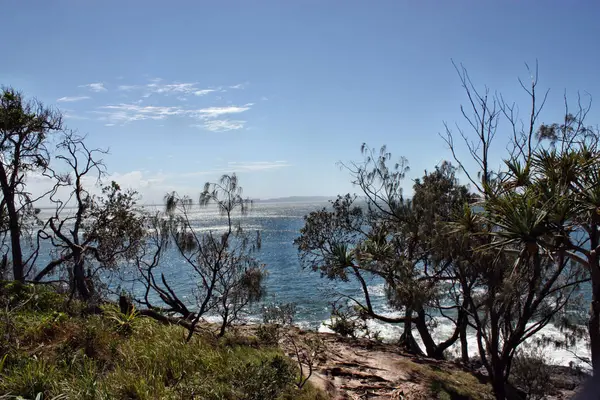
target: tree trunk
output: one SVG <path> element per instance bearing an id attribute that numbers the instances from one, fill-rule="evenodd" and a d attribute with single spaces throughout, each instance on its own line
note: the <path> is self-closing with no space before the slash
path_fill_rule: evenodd
<path id="1" fill-rule="evenodd" d="M 415 321 L 415 325 L 423 342 L 427 356 L 431 357 L 435 359 L 443 360 L 445 358 L 443 352 L 438 347 L 435 343 L 428 329 L 426 320 L 425 311 L 422 309 L 420 309 L 417 314 L 417 318 Z"/>
<path id="2" fill-rule="evenodd" d="M 590 343 L 592 363 L 594 375 L 599 376 L 600 374 L 600 282 L 593 278 L 598 276 L 600 272 L 597 272 L 592 274 L 592 299 L 590 307 L 590 317 L 588 323 L 588 328 Z"/>
<path id="3" fill-rule="evenodd" d="M 91 293 L 87 284 L 85 277 L 84 260 L 81 254 L 75 257 L 76 262 L 75 262 L 73 274 L 74 284 L 78 294 L 83 300 L 87 300 L 91 297 Z"/>
<path id="4" fill-rule="evenodd" d="M 496 400 L 506 400 L 506 388 L 503 373 L 494 367 L 495 372 L 491 378 L 494 395 Z"/>
<path id="5" fill-rule="evenodd" d="M 463 363 L 468 364 L 469 362 L 468 348 L 467 333 L 467 320 L 466 313 L 462 310 L 458 312 L 462 315 L 459 316 L 458 322 L 460 325 L 460 331 L 459 335 L 461 348 L 461 359 Z"/>
<path id="6" fill-rule="evenodd" d="M 398 346 L 402 347 L 408 352 L 414 354 L 420 355 L 424 355 L 423 351 L 421 350 L 419 346 L 416 342 L 412 334 L 412 309 L 407 309 L 405 313 L 404 331 L 399 340 Z"/>
<path id="7" fill-rule="evenodd" d="M 13 268 L 13 279 L 22 282 L 25 280 L 23 260 L 20 235 L 20 228 L 19 217 L 14 204 L 14 196 L 10 195 L 7 199 L 6 203 L 9 220 L 9 227 L 11 239 L 12 264 Z"/>
<path id="8" fill-rule="evenodd" d="M 598 214 L 596 213 L 592 219 L 589 241 L 590 251 L 588 256 L 589 268 L 592 286 L 592 298 L 590 306 L 590 317 L 588 323 L 593 372 L 594 376 L 600 376 L 600 270 L 599 259 L 597 253 L 599 245 L 598 230 Z"/>
<path id="9" fill-rule="evenodd" d="M 225 311 L 224 315 L 223 316 L 223 320 L 221 324 L 220 329 L 218 336 L 219 337 L 223 337 L 225 334 L 228 322 L 228 311 Z"/>

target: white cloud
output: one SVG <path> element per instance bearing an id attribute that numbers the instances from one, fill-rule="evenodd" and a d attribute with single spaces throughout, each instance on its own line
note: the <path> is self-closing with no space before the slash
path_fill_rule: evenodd
<path id="1" fill-rule="evenodd" d="M 133 90 L 139 87 L 135 85 L 119 85 L 117 89 L 121 91 L 128 91 Z"/>
<path id="2" fill-rule="evenodd" d="M 86 120 L 90 118 L 83 116 L 76 114 L 75 114 L 74 110 L 68 109 L 64 109 L 64 107 L 61 111 L 64 118 L 76 120 Z"/>
<path id="3" fill-rule="evenodd" d="M 242 129 L 246 121 L 236 120 L 229 120 L 222 117 L 232 114 L 238 114 L 247 111 L 251 108 L 252 102 L 241 106 L 210 107 L 198 109 L 185 108 L 181 106 L 144 106 L 136 102 L 137 103 L 123 103 L 103 106 L 94 112 L 100 115 L 100 120 L 105 120 L 111 123 L 125 123 L 143 120 L 163 120 L 169 117 L 178 116 L 183 116 L 202 120 L 204 123 L 193 125 L 212 131 L 224 131 Z"/>
<path id="4" fill-rule="evenodd" d="M 246 87 L 247 83 L 242 83 L 238 84 L 229 86 L 230 89 L 244 89 Z"/>
<path id="5" fill-rule="evenodd" d="M 274 162 L 266 161 L 257 161 L 253 162 L 228 162 L 228 166 L 233 169 L 237 171 L 257 171 L 275 169 L 292 166 L 286 161 L 272 161 Z"/>
<path id="6" fill-rule="evenodd" d="M 80 87 L 84 87 L 94 92 L 100 92 L 107 91 L 107 89 L 105 88 L 103 83 L 97 82 L 99 83 L 91 83 L 83 85 L 78 86 Z"/>
<path id="7" fill-rule="evenodd" d="M 195 125 L 194 126 L 198 127 L 214 132 L 220 132 L 234 130 L 238 130 L 243 128 L 246 122 L 247 121 L 235 120 L 226 120 L 212 119 L 210 120 L 206 120 L 203 124 Z"/>
<path id="8" fill-rule="evenodd" d="M 196 89 L 195 87 L 196 83 L 182 83 L 166 84 L 153 83 L 145 86 L 152 92 L 155 93 L 189 93 L 195 91 Z"/>
<path id="9" fill-rule="evenodd" d="M 186 111 L 178 107 L 150 106 L 142 106 L 138 104 L 121 104 L 99 107 L 104 111 L 97 111 L 95 112 L 103 116 L 100 118 L 113 122 L 124 123 L 142 120 L 161 120 L 171 116 L 182 115 L 186 113 Z"/>
<path id="10" fill-rule="evenodd" d="M 70 97 L 66 96 L 68 97 L 62 97 L 57 99 L 57 102 L 75 102 L 85 100 L 91 98 L 88 96 L 76 96 Z"/>
<path id="11" fill-rule="evenodd" d="M 194 95 L 199 96 L 203 96 L 212 92 L 213 92 L 217 91 L 214 89 L 205 89 L 201 90 L 198 90 L 194 92 Z"/>
<path id="12" fill-rule="evenodd" d="M 198 87 L 198 83 L 194 82 L 182 83 L 176 82 L 168 84 L 161 83 L 162 79 L 158 78 L 150 79 L 151 83 L 143 85 L 122 85 L 118 86 L 118 90 L 123 91 L 139 91 L 143 92 L 143 97 L 149 97 L 153 94 L 169 95 L 174 94 L 180 95 L 191 94 L 198 96 L 203 96 L 216 91 L 220 89 L 216 88 L 203 89 Z"/>
<path id="13" fill-rule="evenodd" d="M 222 116 L 222 115 L 235 114 L 247 111 L 254 104 L 249 103 L 242 106 L 236 106 L 214 107 L 210 107 L 201 109 L 197 111 L 198 115 L 203 119 L 216 118 Z"/>
<path id="14" fill-rule="evenodd" d="M 135 170 L 122 173 L 114 172 L 102 178 L 102 183 L 107 184 L 113 181 L 117 182 L 122 188 L 136 190 L 141 196 L 140 204 L 161 204 L 165 193 L 173 191 L 183 194 L 196 195 L 201 189 L 205 181 L 215 181 L 221 174 L 229 174 L 234 172 L 257 173 L 292 166 L 285 161 L 257 161 L 253 162 L 232 162 L 212 168 L 182 173 L 176 173 L 160 171 Z M 52 180 L 37 173 L 31 173 L 28 177 L 28 190 L 36 197 L 49 190 L 53 184 Z M 86 176 L 83 183 L 92 194 L 101 195 L 101 187 L 98 183 L 96 177 Z M 57 198 L 68 198 L 69 188 L 62 188 Z M 52 206 L 48 199 L 44 199 L 38 204 L 42 207 Z"/>

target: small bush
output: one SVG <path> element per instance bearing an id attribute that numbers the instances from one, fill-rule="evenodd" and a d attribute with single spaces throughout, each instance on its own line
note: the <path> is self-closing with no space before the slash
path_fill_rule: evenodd
<path id="1" fill-rule="evenodd" d="M 275 303 L 264 307 L 262 311 L 263 323 L 268 324 L 272 324 L 284 326 L 288 326 L 293 324 L 294 319 L 296 312 L 296 304 L 292 303 L 278 304 Z"/>
<path id="2" fill-rule="evenodd" d="M 280 339 L 281 335 L 281 330 L 280 326 L 276 325 L 261 325 L 256 329 L 256 334 L 259 341 L 264 344 L 269 346 L 273 346 L 277 345 Z"/>
<path id="3" fill-rule="evenodd" d="M 259 340 L 264 344 L 272 346 L 278 344 L 282 336 L 282 327 L 290 327 L 293 323 L 296 312 L 296 307 L 295 303 L 278 304 L 274 303 L 263 307 L 262 313 L 263 324 L 259 326 L 256 333 Z"/>
<path id="4" fill-rule="evenodd" d="M 333 303 L 331 312 L 330 323 L 325 325 L 334 332 L 344 337 L 350 337 L 354 338 L 358 336 L 359 333 L 367 330 L 366 323 L 364 319 L 358 314 L 354 308 L 346 306 L 338 305 L 337 303 Z"/>
<path id="5" fill-rule="evenodd" d="M 260 363 L 249 363 L 242 367 L 238 372 L 239 386 L 241 399 L 250 400 L 277 399 L 280 395 L 289 390 L 295 378 L 295 369 L 288 360 L 281 356 L 277 355 L 271 359 L 263 361 Z"/>
<path id="6" fill-rule="evenodd" d="M 513 363 L 511 371 L 511 380 L 513 384 L 525 392 L 528 400 L 542 400 L 553 390 L 553 386 L 550 380 L 551 376 L 551 372 L 547 358 L 542 351 L 537 347 L 528 349 L 520 350 L 515 357 Z"/>
<path id="7" fill-rule="evenodd" d="M 126 336 L 131 335 L 136 327 L 138 313 L 134 306 L 128 312 L 124 313 L 116 306 L 112 304 L 108 304 L 108 305 L 101 307 L 105 315 L 112 323 L 112 327 L 115 332 L 121 335 Z"/>
<path id="8" fill-rule="evenodd" d="M 13 281 L 7 282 L 0 282 L 0 296 L 7 300 L 9 308 L 17 308 L 24 311 L 46 312 L 50 311 L 63 310 L 65 303 L 65 297 L 57 292 L 52 286 L 28 284 L 24 284 L 17 281 Z"/>

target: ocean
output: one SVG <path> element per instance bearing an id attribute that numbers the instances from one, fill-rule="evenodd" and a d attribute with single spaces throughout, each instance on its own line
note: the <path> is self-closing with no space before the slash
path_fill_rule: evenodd
<path id="1" fill-rule="evenodd" d="M 293 243 L 304 223 L 303 217 L 310 212 L 326 206 L 328 203 L 281 202 L 283 203 L 255 203 L 249 213 L 241 219 L 243 228 L 249 231 L 260 230 L 262 239 L 262 247 L 255 255 L 260 262 L 265 264 L 268 274 L 265 282 L 266 295 L 262 303 L 253 306 L 246 318 L 247 322 L 261 322 L 260 310 L 263 305 L 274 303 L 295 303 L 297 312 L 294 323 L 303 328 L 325 332 L 330 330 L 327 325 L 330 320 L 331 303 L 339 298 L 339 293 L 361 296 L 361 292 L 356 282 L 343 282 L 331 281 L 323 277 L 318 272 L 302 269 L 297 250 Z M 163 257 L 161 269 L 172 288 L 193 306 L 194 300 L 195 278 L 184 261 L 174 249 Z M 586 364 L 581 362 L 579 357 L 589 357 L 588 343 L 584 340 L 569 350 L 554 348 L 551 344 L 542 350 L 550 362 L 561 365 L 572 363 L 586 368 Z M 215 208 L 194 208 L 189 215 L 198 231 L 207 230 L 217 231 L 226 229 L 226 222 Z M 369 284 L 375 309 L 385 316 L 402 315 L 398 311 L 390 308 L 386 302 L 383 281 L 371 280 Z M 369 328 L 380 333 L 383 340 L 391 342 L 398 339 L 404 327 L 376 321 L 369 321 Z M 434 331 L 434 336 L 440 339 L 447 338 L 451 333 L 453 327 L 442 318 L 436 318 L 437 325 Z M 562 334 L 555 326 L 548 326 L 535 337 L 561 338 Z M 474 335 L 470 335 L 469 354 L 477 356 L 477 347 Z M 132 284 L 123 284 L 123 289 L 139 293 L 140 287 Z M 450 352 L 459 356 L 458 348 L 453 348 Z M 415 338 L 419 341 L 418 333 L 414 331 Z M 154 207 L 147 207 L 150 212 Z"/>

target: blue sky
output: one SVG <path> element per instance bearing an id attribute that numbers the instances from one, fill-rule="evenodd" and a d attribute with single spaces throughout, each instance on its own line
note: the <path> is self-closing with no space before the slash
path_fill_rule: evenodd
<path id="1" fill-rule="evenodd" d="M 451 60 L 466 65 L 474 82 L 502 92 L 505 98 L 521 102 L 525 100 L 516 78 L 528 76 L 524 64 L 539 62 L 540 88 L 552 90 L 541 120 L 551 123 L 561 118 L 564 90 L 574 100 L 578 90 L 600 97 L 600 82 L 597 71 L 600 64 L 600 3 L 593 1 L 238 1 L 47 1 L 4 1 L 2 5 L 0 83 L 12 86 L 64 111 L 69 127 L 87 135 L 91 146 L 111 148 L 105 160 L 112 178 L 140 190 L 146 202 L 158 201 L 168 189 L 196 195 L 205 181 L 215 179 L 224 172 L 237 171 L 247 195 L 262 198 L 295 195 L 331 195 L 354 190 L 336 161 L 359 160 L 362 141 L 376 148 L 385 143 L 394 155 L 408 157 L 414 178 L 451 155 L 438 134 L 444 130 L 443 122 L 462 124 L 459 105 L 466 101 Z M 497 157 L 501 157 L 507 133 L 499 132 Z M 599 123 L 597 107 L 593 107 L 588 122 Z"/>

